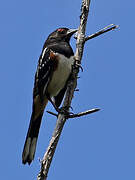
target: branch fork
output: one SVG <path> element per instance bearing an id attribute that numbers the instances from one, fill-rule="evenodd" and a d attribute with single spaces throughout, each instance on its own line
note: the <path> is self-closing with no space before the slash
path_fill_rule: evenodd
<path id="1" fill-rule="evenodd" d="M 119 28 L 119 25 L 111 24 L 107 26 L 100 30 L 95 33 L 88 36 L 85 36 L 84 40 L 83 44 L 84 43 L 89 40 L 101 35 L 102 34 L 104 34 L 105 33 Z M 77 38 L 77 32 L 74 37 L 76 40 Z"/>
<path id="2" fill-rule="evenodd" d="M 74 114 L 75 113 L 71 113 L 69 112 L 68 114 L 68 112 L 65 114 L 64 114 L 66 118 L 66 119 L 80 117 L 86 115 L 91 114 L 100 110 L 99 108 L 92 108 L 94 109 L 90 109 L 86 111 Z M 58 117 L 58 113 L 57 115 L 56 113 L 49 111 L 46 112 L 56 117 Z"/>

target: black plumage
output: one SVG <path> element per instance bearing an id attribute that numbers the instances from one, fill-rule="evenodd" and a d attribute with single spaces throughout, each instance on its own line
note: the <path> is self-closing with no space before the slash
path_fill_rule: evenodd
<path id="1" fill-rule="evenodd" d="M 69 43 L 71 36 L 78 30 L 74 30 L 66 28 L 59 28 L 50 34 L 47 39 L 43 47 L 43 48 L 42 52 L 39 58 L 37 70 L 35 75 L 35 79 L 33 91 L 33 105 L 31 118 L 29 127 L 23 151 L 22 157 L 22 161 L 24 164 L 28 162 L 29 165 L 34 158 L 39 131 L 43 114 L 48 101 L 52 98 L 54 99 L 54 104 L 55 102 L 56 107 L 59 107 L 63 98 L 64 94 L 65 94 L 67 81 L 71 73 L 72 65 L 74 60 L 73 56 L 74 54 L 72 49 Z"/>

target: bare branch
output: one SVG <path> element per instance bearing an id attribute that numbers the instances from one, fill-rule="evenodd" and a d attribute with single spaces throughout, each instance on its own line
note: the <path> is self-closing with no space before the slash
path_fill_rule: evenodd
<path id="1" fill-rule="evenodd" d="M 90 114 L 96 112 L 100 110 L 99 108 L 95 108 L 93 109 L 92 109 L 82 112 L 75 114 L 70 115 L 70 112 L 67 116 L 68 119 L 71 118 L 79 117 Z M 49 111 L 46 112 L 54 116 L 58 117 L 58 113 L 57 115 L 56 113 Z"/>
<path id="2" fill-rule="evenodd" d="M 66 121 L 66 114 L 59 114 L 57 120 L 55 129 L 53 133 L 52 138 L 50 142 L 46 152 L 43 158 L 41 165 L 41 169 L 39 174 L 38 175 L 37 180 L 46 180 L 47 178 L 47 176 L 50 166 L 55 150 L 60 136 L 64 125 Z M 81 62 L 82 57 L 83 53 L 84 44 L 85 32 L 88 15 L 89 10 L 90 0 L 82 0 L 81 14 L 80 19 L 80 25 L 78 31 L 76 46 L 75 60 Z M 68 83 L 67 89 L 64 101 L 63 106 L 62 106 L 65 111 L 65 112 L 69 112 L 69 108 L 71 104 L 71 103 L 77 83 L 77 78 L 79 70 L 78 66 L 75 65 L 73 69 L 72 76 Z"/>
<path id="3" fill-rule="evenodd" d="M 62 113 L 59 113 L 58 115 L 49 111 L 47 112 L 53 115 L 58 117 L 57 119 L 56 126 L 54 130 L 53 134 L 48 147 L 42 161 L 41 162 L 41 169 L 38 175 L 37 180 L 46 180 L 47 178 L 48 173 L 53 157 L 54 154 L 64 125 L 67 119 L 70 118 L 78 117 L 89 114 L 95 112 L 99 111 L 99 109 L 92 109 L 85 112 L 80 113 L 73 115 L 68 115 L 69 113 L 69 107 L 71 107 L 71 102 L 74 95 L 75 90 L 77 85 L 77 79 L 82 58 L 83 54 L 84 45 L 85 43 L 88 39 L 92 39 L 94 36 L 96 37 L 101 34 L 106 33 L 104 32 L 111 31 L 108 29 L 103 29 L 102 32 L 100 31 L 94 34 L 96 34 L 97 35 L 92 35 L 88 37 L 85 38 L 85 33 L 88 15 L 89 12 L 90 0 L 82 0 L 81 12 L 80 19 L 80 25 L 78 29 L 76 45 L 76 51 L 74 56 L 75 60 L 74 66 L 73 66 L 71 78 L 69 79 L 65 96 L 64 101 L 62 107 Z M 111 27 L 112 28 L 111 30 L 117 28 Z"/>
<path id="4" fill-rule="evenodd" d="M 98 36 L 102 34 L 115 29 L 119 27 L 118 25 L 111 24 L 109 25 L 97 32 L 89 36 L 85 37 L 85 42 Z"/>
<path id="5" fill-rule="evenodd" d="M 50 111 L 45 111 L 48 113 L 57 117 L 58 117 L 58 114 L 55 113 Z"/>
<path id="6" fill-rule="evenodd" d="M 99 108 L 94 108 L 96 109 L 91 109 L 84 112 L 79 113 L 77 114 L 69 115 L 68 118 L 72 118 L 79 117 L 90 114 L 96 112 L 100 110 Z"/>

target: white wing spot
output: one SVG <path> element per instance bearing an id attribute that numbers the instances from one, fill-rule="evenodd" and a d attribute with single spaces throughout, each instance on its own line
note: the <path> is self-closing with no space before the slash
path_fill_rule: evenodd
<path id="1" fill-rule="evenodd" d="M 46 47 L 43 51 L 42 56 L 42 60 L 44 56 L 47 49 Z"/>

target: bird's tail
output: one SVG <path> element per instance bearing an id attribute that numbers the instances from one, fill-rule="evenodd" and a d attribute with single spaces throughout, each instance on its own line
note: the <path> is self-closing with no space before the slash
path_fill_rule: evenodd
<path id="1" fill-rule="evenodd" d="M 23 150 L 22 157 L 22 163 L 24 164 L 28 163 L 30 166 L 30 164 L 34 158 L 35 153 L 36 149 L 37 141 L 40 127 L 43 114 L 44 111 L 43 110 L 39 112 L 37 117 L 35 110 L 37 108 L 33 108 L 33 112 L 32 113 L 30 122 L 26 138 Z M 46 102 L 44 107 L 46 106 L 47 102 Z"/>

